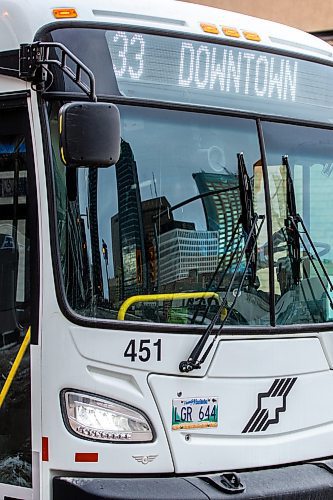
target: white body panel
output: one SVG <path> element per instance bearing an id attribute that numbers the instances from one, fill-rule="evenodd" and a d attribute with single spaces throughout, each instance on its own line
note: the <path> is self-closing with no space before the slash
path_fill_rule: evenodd
<path id="1" fill-rule="evenodd" d="M 209 373 L 209 377 L 214 378 L 224 377 L 233 378 L 241 378 L 248 377 L 253 378 L 265 376 L 274 377 L 289 376 L 326 371 L 329 369 L 328 363 L 321 346 L 319 339 L 315 338 L 301 338 L 297 339 L 293 338 L 286 339 L 278 338 L 274 338 L 269 341 L 257 339 L 237 341 L 231 340 L 225 341 L 221 341 L 213 360 Z"/>
<path id="2" fill-rule="evenodd" d="M 47 325 L 48 337 L 44 339 L 43 348 L 49 355 L 45 356 L 44 361 L 47 365 L 48 376 L 47 383 L 43 387 L 43 402 L 42 435 L 49 437 L 49 446 L 50 460 L 48 465 L 53 469 L 58 469 L 109 473 L 110 472 L 122 473 L 124 469 L 129 473 L 142 473 L 143 465 L 134 459 L 132 455 L 158 455 L 156 459 L 145 467 L 145 472 L 171 472 L 173 468 L 170 452 L 159 414 L 146 381 L 148 368 L 144 371 L 136 372 L 120 366 L 111 361 L 107 362 L 108 352 L 112 361 L 112 352 L 117 353 L 117 347 L 114 342 L 110 345 L 110 340 L 115 340 L 115 332 L 104 330 L 103 332 L 90 330 L 90 341 L 84 334 L 83 328 L 80 332 L 85 337 L 83 341 L 88 352 L 98 346 L 100 353 L 107 353 L 89 361 L 81 356 L 71 338 L 69 327 L 59 314 L 54 314 L 48 317 Z M 138 444 L 125 443 L 99 443 L 81 439 L 70 434 L 64 426 L 59 399 L 60 391 L 65 388 L 73 388 L 119 400 L 144 411 L 153 423 L 157 438 L 154 442 Z M 75 454 L 79 452 L 97 452 L 99 456 L 98 463 L 75 463 Z M 117 332 L 117 338 L 122 337 L 125 349 L 133 333 Z M 61 359 L 63 366 L 58 366 Z"/>

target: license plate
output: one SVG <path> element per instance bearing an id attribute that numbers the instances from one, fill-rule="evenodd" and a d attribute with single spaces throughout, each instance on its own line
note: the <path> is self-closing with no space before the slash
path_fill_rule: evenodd
<path id="1" fill-rule="evenodd" d="M 203 428 L 214 427 L 218 426 L 218 397 L 195 397 L 193 398 L 185 398 L 173 399 L 172 404 L 172 429 L 174 430 Z"/>

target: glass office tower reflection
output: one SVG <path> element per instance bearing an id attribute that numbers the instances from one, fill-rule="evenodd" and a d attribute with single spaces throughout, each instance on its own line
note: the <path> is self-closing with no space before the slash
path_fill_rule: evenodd
<path id="1" fill-rule="evenodd" d="M 214 194 L 202 198 L 202 202 L 205 214 L 207 229 L 210 231 L 218 231 L 218 256 L 222 257 L 225 253 L 228 242 L 230 241 L 233 233 L 236 229 L 236 236 L 241 235 L 241 228 L 237 229 L 238 222 L 241 212 L 241 206 L 239 193 L 239 189 L 235 189 L 239 186 L 238 176 L 230 174 L 222 174 L 202 172 L 192 174 L 198 188 L 199 193 L 203 194 L 214 190 Z M 235 249 L 238 238 L 235 238 L 234 245 L 231 245 L 229 254 Z M 229 263 L 227 258 L 224 265 Z"/>
<path id="2" fill-rule="evenodd" d="M 120 262 L 116 256 L 115 268 L 115 272 L 120 272 L 121 294 L 121 299 L 133 295 L 142 293 L 147 288 L 147 270 L 145 252 L 143 223 L 142 219 L 141 198 L 138 178 L 137 167 L 130 144 L 123 140 L 121 142 L 121 156 L 115 167 L 116 169 L 116 174 L 118 197 L 118 220 L 113 219 L 114 226 L 112 230 L 115 237 L 118 230 L 119 245 L 121 250 L 120 257 Z"/>
<path id="3" fill-rule="evenodd" d="M 188 230 L 179 228 L 163 233 L 160 238 L 160 284 L 173 284 L 188 277 L 193 270 L 196 274 L 213 273 L 218 263 L 218 231 L 204 231 Z"/>
<path id="4" fill-rule="evenodd" d="M 98 194 L 97 196 L 98 182 L 98 169 L 90 167 L 88 176 L 89 208 L 90 233 L 91 241 L 92 266 L 93 270 L 92 276 L 93 286 L 93 293 L 96 300 L 98 302 L 104 297 L 100 250 L 98 215 L 97 202 Z"/>

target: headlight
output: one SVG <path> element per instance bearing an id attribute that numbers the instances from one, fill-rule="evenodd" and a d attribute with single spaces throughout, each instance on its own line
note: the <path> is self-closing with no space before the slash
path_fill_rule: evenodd
<path id="1" fill-rule="evenodd" d="M 150 425 L 147 419 L 142 413 L 135 409 L 118 402 L 93 395 L 70 391 L 62 391 L 62 398 L 64 410 L 64 415 L 67 425 L 71 431 L 80 436 L 89 439 L 108 442 L 116 441 L 131 442 L 147 442 L 153 440 L 153 433 Z"/>

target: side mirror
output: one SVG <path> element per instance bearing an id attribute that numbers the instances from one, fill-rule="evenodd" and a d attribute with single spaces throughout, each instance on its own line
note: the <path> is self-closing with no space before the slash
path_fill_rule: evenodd
<path id="1" fill-rule="evenodd" d="M 63 105 L 59 111 L 60 154 L 63 162 L 66 166 L 73 167 L 107 167 L 113 165 L 118 161 L 120 154 L 120 118 L 118 108 L 112 103 L 73 102 Z"/>

